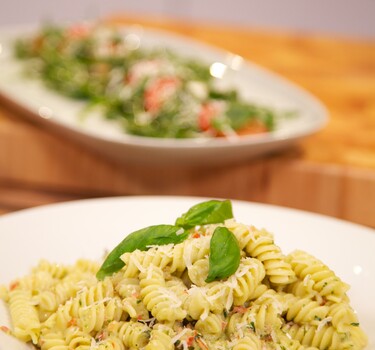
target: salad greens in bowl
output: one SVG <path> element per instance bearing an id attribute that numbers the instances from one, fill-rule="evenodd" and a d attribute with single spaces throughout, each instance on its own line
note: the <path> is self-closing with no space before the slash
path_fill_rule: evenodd
<path id="1" fill-rule="evenodd" d="M 18 40 L 15 47 L 16 56 L 28 62 L 28 68 L 49 87 L 68 97 L 86 101 L 88 107 L 93 106 L 101 107 L 104 117 L 120 121 L 126 133 L 142 136 L 168 138 L 214 137 L 266 132 L 274 130 L 275 121 L 282 113 L 260 105 L 243 101 L 235 89 L 224 89 L 219 87 L 215 78 L 215 66 L 211 67 L 198 59 L 190 59 L 163 48 L 143 49 L 128 40 L 117 27 L 85 25 L 73 26 L 75 27 L 45 26 L 35 35 L 30 38 Z"/>
<path id="2" fill-rule="evenodd" d="M 0 34 L 0 43 L 3 49 L 0 55 L 0 73 L 4 78 L 0 84 L 0 94 L 30 110 L 39 121 L 66 135 L 76 139 L 102 153 L 118 160 L 152 162 L 216 163 L 238 160 L 283 148 L 293 142 L 320 129 L 326 121 L 326 111 L 317 100 L 301 89 L 238 56 L 183 37 L 155 30 L 96 23 L 84 23 L 70 26 L 46 25 L 36 30 L 14 29 Z"/>

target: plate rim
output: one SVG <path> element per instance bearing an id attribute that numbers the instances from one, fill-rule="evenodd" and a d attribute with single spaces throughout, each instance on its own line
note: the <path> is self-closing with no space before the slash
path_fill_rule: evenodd
<path id="1" fill-rule="evenodd" d="M 245 200 L 221 197 L 208 196 L 180 195 L 123 195 L 119 196 L 111 196 L 103 197 L 78 199 L 40 205 L 22 209 L 0 215 L 0 227 L 3 221 L 17 219 L 18 216 L 31 215 L 47 210 L 58 210 L 62 208 L 74 206 L 81 206 L 87 204 L 106 203 L 139 200 L 146 201 L 150 199 L 153 200 L 161 199 L 174 200 L 189 200 L 202 201 L 214 199 L 221 200 L 229 199 L 233 204 L 246 205 L 252 206 L 267 210 L 267 208 L 282 212 L 305 216 L 338 224 L 343 225 L 366 232 L 365 234 L 375 235 L 375 228 L 370 227 L 324 214 L 312 212 L 306 210 L 278 205 Z"/>

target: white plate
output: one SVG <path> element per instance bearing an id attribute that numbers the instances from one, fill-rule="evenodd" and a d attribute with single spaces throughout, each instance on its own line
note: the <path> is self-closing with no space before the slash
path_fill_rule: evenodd
<path id="1" fill-rule="evenodd" d="M 101 257 L 105 249 L 112 249 L 126 234 L 143 227 L 154 224 L 173 223 L 176 218 L 190 207 L 205 199 L 190 197 L 120 197 L 104 199 L 77 201 L 31 209 L 0 217 L 0 284 L 9 282 L 16 277 L 25 274 L 42 258 L 57 262 L 71 263 L 82 257 L 96 259 Z M 373 252 L 375 245 L 375 230 L 319 215 L 278 207 L 238 201 L 233 201 L 234 213 L 237 221 L 266 228 L 274 233 L 276 243 L 287 253 L 298 248 L 305 250 L 322 260 L 352 287 L 349 293 L 353 307 L 357 310 L 361 324 L 371 340 L 367 349 L 375 349 L 375 256 Z M 15 345 L 11 346 L 9 338 L 0 332 L 0 350 L 18 349 Z M 6 321 L 5 312 L 0 310 L 0 325 Z"/>
<path id="2" fill-rule="evenodd" d="M 217 62 L 224 63 L 228 68 L 223 80 L 225 85 L 236 87 L 245 99 L 281 110 L 293 110 L 298 113 L 298 117 L 281 122 L 275 131 L 262 135 L 251 135 L 229 140 L 225 139 L 158 139 L 126 135 L 116 123 L 107 120 L 96 114 L 89 117 L 84 122 L 77 117 L 83 107 L 83 103 L 62 96 L 48 89 L 40 81 L 25 79 L 23 72 L 25 65 L 12 56 L 12 44 L 15 38 L 27 36 L 33 30 L 22 28 L 6 29 L 0 30 L 0 94 L 31 112 L 31 118 L 110 157 L 123 162 L 132 161 L 150 163 L 170 163 L 195 164 L 220 163 L 240 160 L 285 148 L 296 141 L 321 129 L 327 120 L 327 113 L 321 103 L 305 91 L 280 77 L 249 62 L 244 62 L 237 56 L 186 38 L 161 31 L 128 27 L 129 32 L 136 33 L 140 39 L 141 47 L 166 47 L 183 56 L 197 58 L 210 64 Z"/>

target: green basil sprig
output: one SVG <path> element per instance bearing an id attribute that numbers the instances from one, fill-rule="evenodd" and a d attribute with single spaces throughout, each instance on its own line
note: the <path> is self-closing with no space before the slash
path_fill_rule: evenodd
<path id="1" fill-rule="evenodd" d="M 120 258 L 123 253 L 132 252 L 136 250 L 147 250 L 149 246 L 156 245 L 177 244 L 182 242 L 188 237 L 189 233 L 185 231 L 197 225 L 202 225 L 218 223 L 222 223 L 227 219 L 233 218 L 231 201 L 227 200 L 222 201 L 216 200 L 205 201 L 190 208 L 187 212 L 177 219 L 175 225 L 161 225 L 151 226 L 134 232 L 129 235 L 118 245 L 113 249 L 104 262 L 96 275 L 99 280 L 103 279 L 107 276 L 119 271 L 125 264 Z M 181 229 L 183 232 L 179 234 Z"/>
<path id="2" fill-rule="evenodd" d="M 237 240 L 233 233 L 224 227 L 217 227 L 214 232 L 210 242 L 209 267 L 209 271 L 206 282 L 210 282 L 227 278 L 236 272 L 240 263 L 240 248 Z"/>
<path id="3" fill-rule="evenodd" d="M 138 249 L 143 251 L 148 249 L 152 245 L 158 245 L 177 244 L 183 242 L 188 236 L 188 232 L 185 231 L 180 227 L 171 225 L 157 225 L 144 228 L 134 232 L 129 235 L 119 244 L 113 249 L 104 262 L 95 276 L 100 280 L 104 279 L 105 277 L 118 271 L 126 264 L 120 259 L 121 255 L 127 252 L 132 252 Z"/>
<path id="4" fill-rule="evenodd" d="M 182 227 L 185 229 L 189 229 L 197 225 L 204 225 L 209 224 L 222 223 L 228 219 L 233 218 L 232 205 L 230 200 L 218 201 L 220 200 L 211 200 L 204 202 L 200 203 L 190 208 L 189 210 L 176 220 L 175 225 Z"/>

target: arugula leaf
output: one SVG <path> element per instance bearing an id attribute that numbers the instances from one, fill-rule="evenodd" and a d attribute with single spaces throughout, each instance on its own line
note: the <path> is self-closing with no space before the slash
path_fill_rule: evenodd
<path id="1" fill-rule="evenodd" d="M 207 278 L 205 281 L 209 283 L 215 280 L 225 279 L 235 273 L 240 263 L 240 248 L 237 240 L 231 231 L 224 227 L 217 227 L 214 232 L 210 242 L 209 271 Z"/>
<path id="2" fill-rule="evenodd" d="M 176 220 L 175 225 L 188 229 L 193 227 L 197 225 L 202 225 L 218 223 L 222 223 L 228 219 L 233 218 L 232 205 L 230 200 L 218 201 L 220 200 L 212 200 L 200 203 L 190 208 L 189 210 Z"/>
<path id="3" fill-rule="evenodd" d="M 143 251 L 148 249 L 152 245 L 164 245 L 172 243 L 177 244 L 183 242 L 188 236 L 188 232 L 184 232 L 181 227 L 170 225 L 156 225 L 144 228 L 134 232 L 129 235 L 119 244 L 113 249 L 104 262 L 97 273 L 96 276 L 99 280 L 120 270 L 125 265 L 123 261 L 120 259 L 121 255 L 127 252 L 132 252 L 138 249 Z M 181 235 L 179 231 L 183 231 Z"/>
<path id="4" fill-rule="evenodd" d="M 228 105 L 228 109 L 226 114 L 230 121 L 231 125 L 235 130 L 240 129 L 244 127 L 256 118 L 258 111 L 255 106 L 240 102 L 234 101 Z"/>

